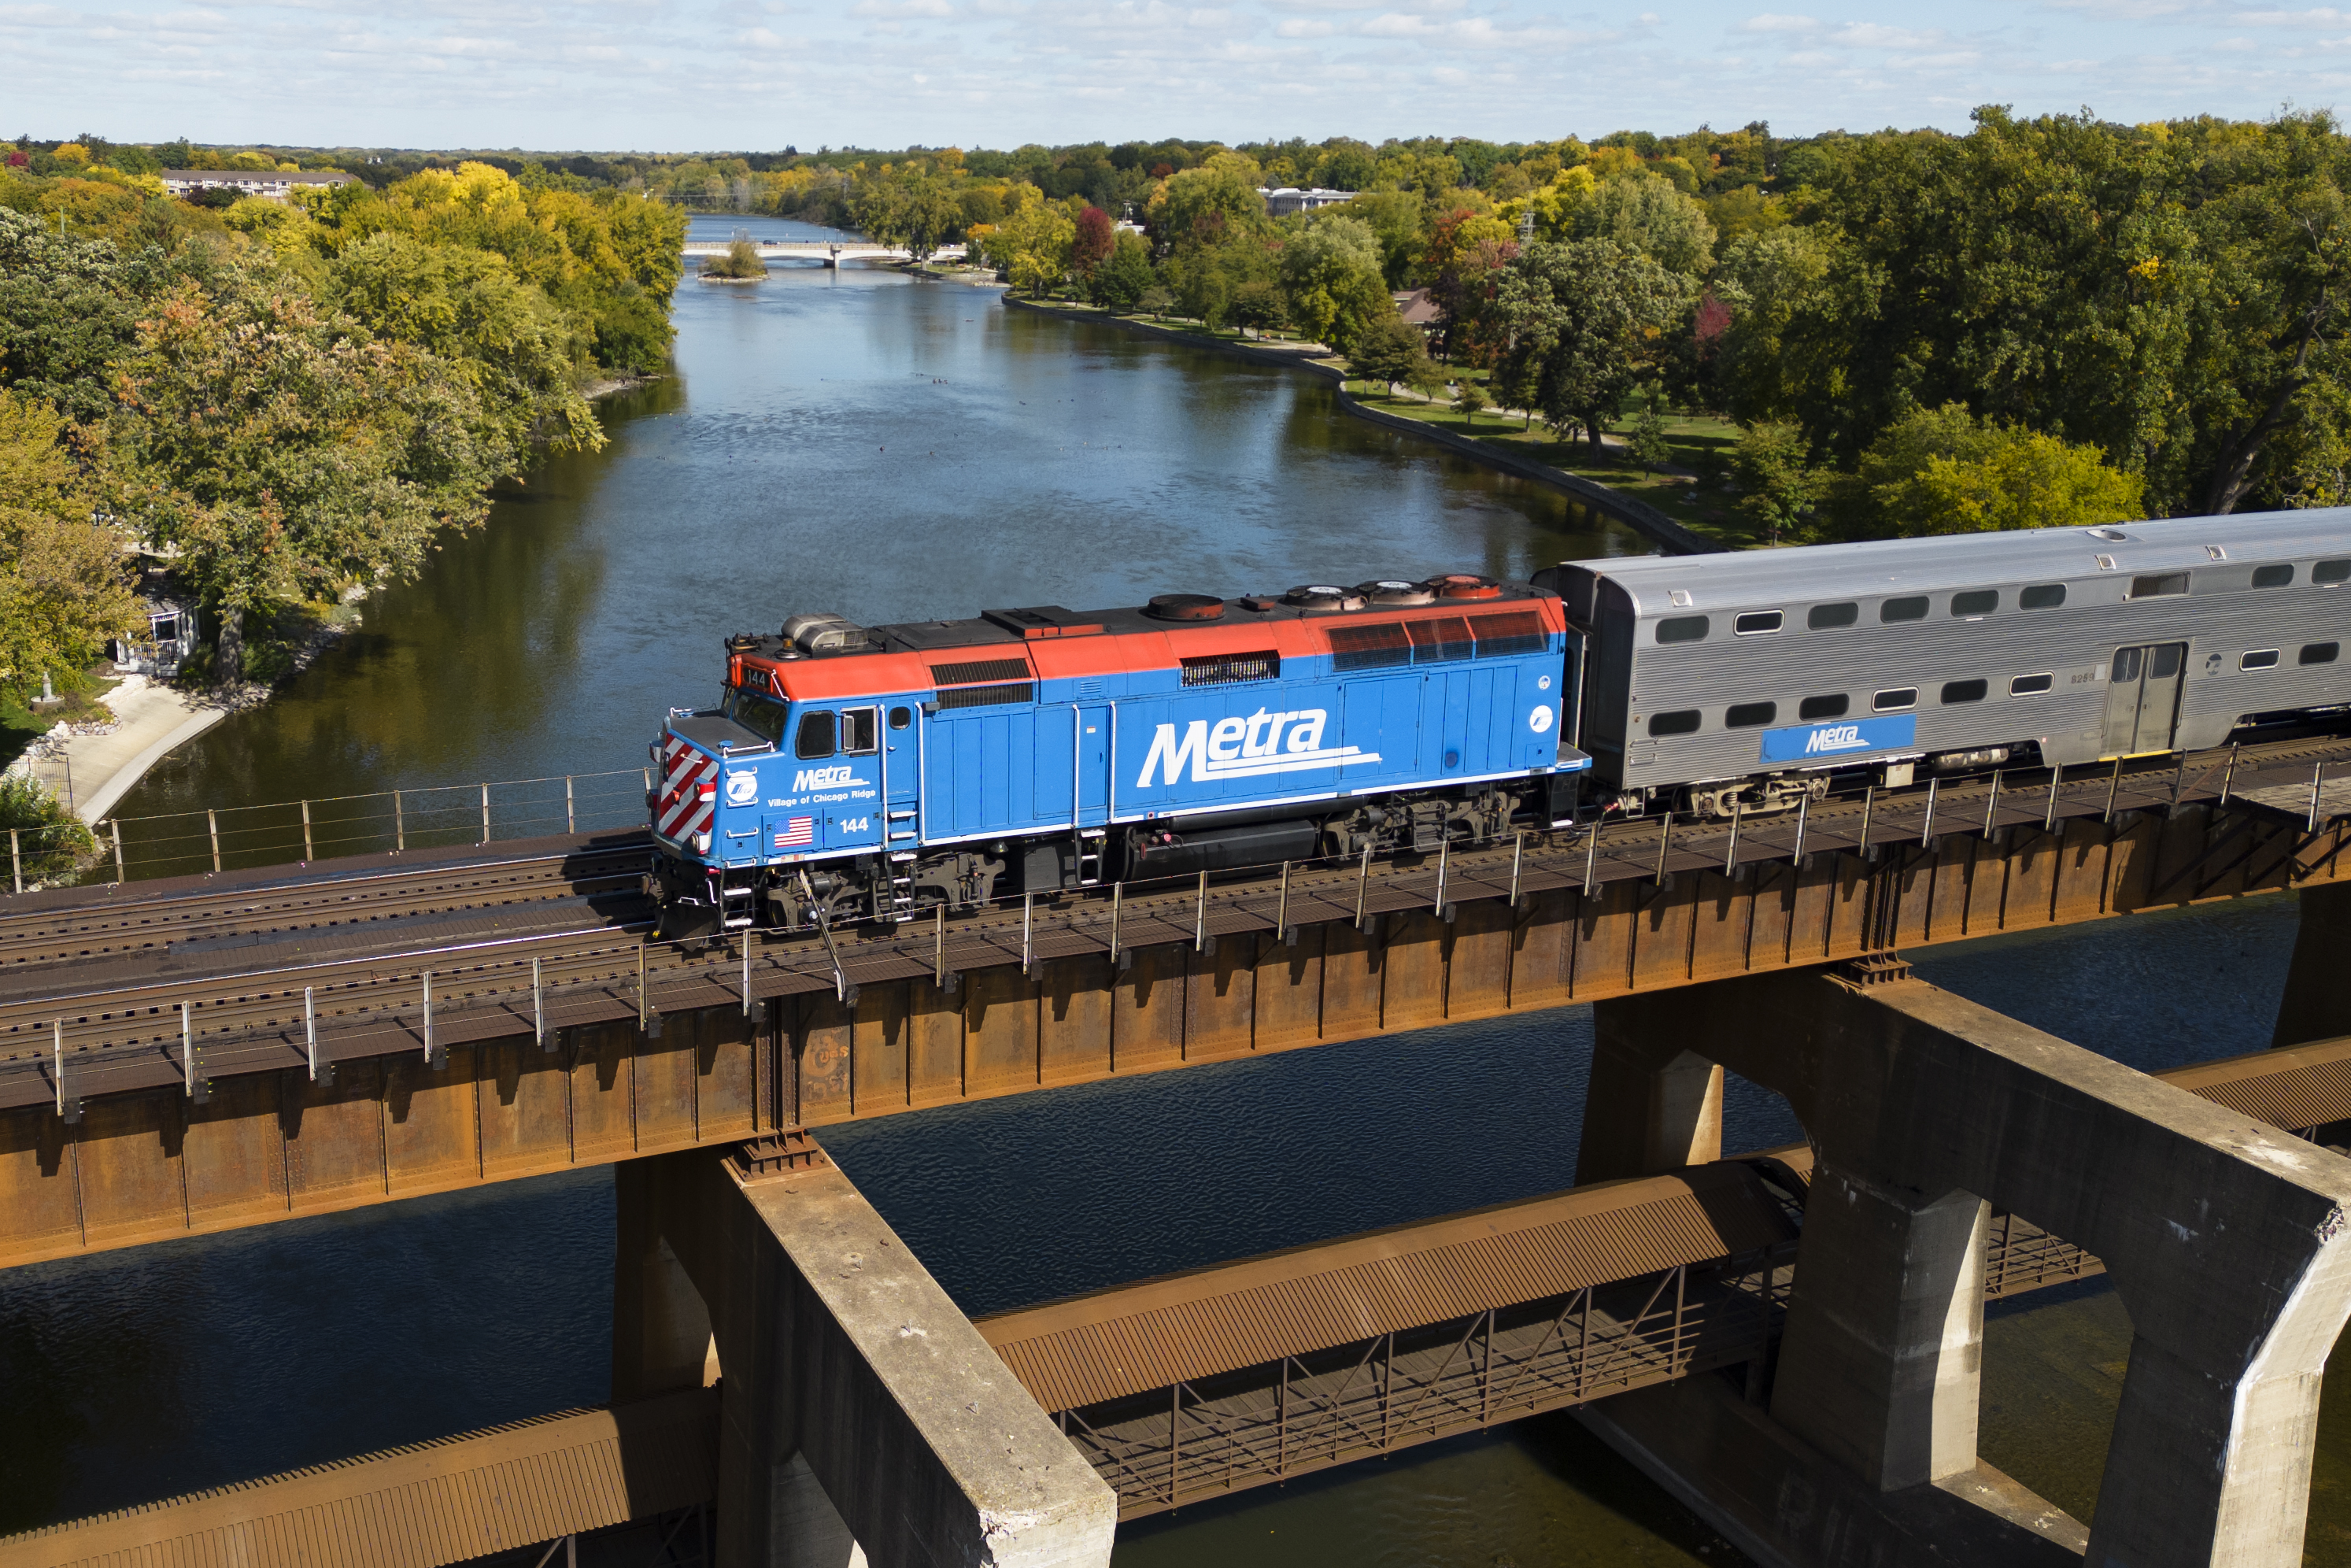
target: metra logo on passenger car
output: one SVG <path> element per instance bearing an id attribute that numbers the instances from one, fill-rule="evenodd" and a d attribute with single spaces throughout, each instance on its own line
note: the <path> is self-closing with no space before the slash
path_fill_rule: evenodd
<path id="1" fill-rule="evenodd" d="M 1326 709 L 1274 713 L 1261 708 L 1249 717 L 1191 721 L 1179 744 L 1175 724 L 1158 725 L 1137 786 L 1150 788 L 1156 771 L 1166 785 L 1179 783 L 1188 762 L 1192 782 L 1259 777 L 1381 760 L 1378 754 L 1350 747 L 1322 748 L 1322 740 L 1329 716 Z"/>
<path id="2" fill-rule="evenodd" d="M 1867 747 L 1868 743 L 1861 737 L 1858 725 L 1828 726 L 1815 730 L 1807 737 L 1805 748 L 1808 753 L 1820 753 Z"/>
<path id="3" fill-rule="evenodd" d="M 792 788 L 796 792 L 848 786 L 857 782 L 852 766 L 837 765 L 831 767 L 800 769 L 796 773 Z"/>

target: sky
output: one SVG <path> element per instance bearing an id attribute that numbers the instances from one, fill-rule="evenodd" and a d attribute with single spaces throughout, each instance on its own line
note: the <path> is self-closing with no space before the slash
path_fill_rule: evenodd
<path id="1" fill-rule="evenodd" d="M 1973 0 L 1968 5 L 1778 10 L 1705 0 L 1635 13 L 1531 0 L 413 0 L 391 10 L 365 0 L 0 0 L 0 135 L 334 146 L 679 151 L 1051 144 L 1093 141 L 1469 135 L 1510 141 L 1769 121 L 1777 135 L 1929 125 L 1962 131 L 1974 106 L 2006 103 L 2024 113 L 2081 110 L 2130 122 L 2203 113 L 2246 119 L 2338 105 L 2351 74 L 2351 8 L 2282 8 L 2218 0 Z"/>

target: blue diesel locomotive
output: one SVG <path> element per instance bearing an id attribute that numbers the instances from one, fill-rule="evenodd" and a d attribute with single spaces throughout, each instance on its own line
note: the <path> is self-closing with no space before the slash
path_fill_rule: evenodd
<path id="1" fill-rule="evenodd" d="M 977 619 L 861 627 L 834 615 L 794 615 L 777 634 L 729 637 L 725 690 L 716 709 L 673 712 L 653 750 L 653 890 L 668 935 L 907 918 L 1005 894 L 1312 857 L 1483 841 L 1534 821 L 1548 826 L 1588 759 L 1562 740 L 1564 621 L 1557 594 L 1467 574 L 1236 599 L 1165 594 L 1144 607 L 1079 613 L 1055 607 L 987 612 Z"/>

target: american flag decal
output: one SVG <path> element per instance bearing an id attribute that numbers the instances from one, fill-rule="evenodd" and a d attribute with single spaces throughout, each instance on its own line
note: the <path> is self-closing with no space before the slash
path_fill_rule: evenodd
<path id="1" fill-rule="evenodd" d="M 789 820 L 787 826 L 778 831 L 774 838 L 773 847 L 778 850 L 784 850 L 811 846 L 813 841 L 813 817 L 795 817 Z"/>

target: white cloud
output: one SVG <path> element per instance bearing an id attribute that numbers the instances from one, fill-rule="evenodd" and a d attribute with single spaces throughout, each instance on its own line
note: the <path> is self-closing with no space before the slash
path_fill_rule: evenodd
<path id="1" fill-rule="evenodd" d="M 422 0 L 393 10 L 371 0 L 99 0 L 85 7 L 15 0 L 0 5 L 0 47 L 16 124 L 40 134 L 399 146 L 706 147 L 984 145 L 1183 136 L 1475 134 L 1502 141 L 1768 119 L 1782 133 L 1928 122 L 1964 130 L 1971 105 L 2004 101 L 2029 114 L 2080 107 L 2128 121 L 2203 112 L 2259 118 L 2283 101 L 2328 104 L 2351 82 L 2351 3 L 2241 8 L 2226 0 L 1984 0 L 1964 10 L 1873 4 L 1827 15 L 1768 12 L 1708 0 L 1605 20 L 1584 0 L 755 0 L 749 10 L 708 0 Z"/>

